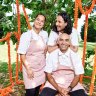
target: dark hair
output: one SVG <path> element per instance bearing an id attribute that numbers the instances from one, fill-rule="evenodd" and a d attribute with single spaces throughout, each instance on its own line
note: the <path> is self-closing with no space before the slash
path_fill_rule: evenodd
<path id="1" fill-rule="evenodd" d="M 64 33 L 66 33 L 70 35 L 72 32 L 72 22 L 70 17 L 66 12 L 62 12 L 58 14 L 58 16 L 62 16 L 62 17 L 65 23 L 66 21 L 67 25 L 64 29 Z M 55 31 L 58 35 L 59 32 L 57 30 L 56 23 L 53 27 L 53 31 Z"/>
<path id="2" fill-rule="evenodd" d="M 40 13 L 38 14 L 37 14 L 35 18 L 39 17 L 37 16 L 40 15 L 44 16 L 46 22 L 46 16 L 44 14 Z"/>

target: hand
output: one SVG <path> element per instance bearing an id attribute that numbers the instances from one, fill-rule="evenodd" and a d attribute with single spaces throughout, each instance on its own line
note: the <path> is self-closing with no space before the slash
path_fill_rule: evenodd
<path id="1" fill-rule="evenodd" d="M 60 87 L 58 88 L 59 94 L 58 96 L 68 96 L 68 92 L 67 89 Z"/>
<path id="2" fill-rule="evenodd" d="M 27 71 L 27 75 L 29 79 L 30 79 L 34 78 L 34 74 L 32 70 L 32 68 L 28 68 Z"/>
<path id="3" fill-rule="evenodd" d="M 75 52 L 79 51 L 78 50 L 78 46 L 76 46 L 70 45 L 70 49 Z"/>
<path id="4" fill-rule="evenodd" d="M 68 92 L 72 91 L 72 87 L 70 85 L 67 89 Z"/>
<path id="5" fill-rule="evenodd" d="M 69 96 L 71 95 L 65 94 L 58 94 L 55 96 Z"/>

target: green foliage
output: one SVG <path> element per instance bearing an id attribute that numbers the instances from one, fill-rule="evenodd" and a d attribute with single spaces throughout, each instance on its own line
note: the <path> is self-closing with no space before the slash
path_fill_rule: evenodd
<path id="1" fill-rule="evenodd" d="M 1 62 L 0 60 L 0 84 L 3 85 L 1 86 L 5 88 L 6 86 L 10 85 L 10 81 L 9 77 L 8 66 L 7 62 Z M 16 64 L 14 62 L 12 65 L 12 71 L 13 81 L 15 81 L 15 77 L 14 77 L 16 74 Z M 22 73 L 19 72 L 19 79 L 23 79 Z"/>
<path id="2" fill-rule="evenodd" d="M 86 59 L 90 58 L 90 56 L 95 54 L 96 53 L 92 50 L 87 50 Z"/>
<path id="3" fill-rule="evenodd" d="M 90 76 L 92 75 L 93 65 L 92 63 L 94 59 L 93 59 L 89 57 L 93 56 L 93 58 L 95 53 L 94 50 L 87 50 L 85 61 L 85 66 L 84 67 L 85 71 L 85 75 Z M 91 59 L 91 60 L 90 61 L 90 59 Z"/>
<path id="4" fill-rule="evenodd" d="M 45 16 L 47 17 L 47 19 L 44 29 L 45 30 L 49 33 L 55 21 L 56 15 L 59 13 L 57 12 L 63 11 L 67 11 L 68 13 L 69 14 L 70 14 L 72 20 L 74 21 L 74 6 L 75 2 L 74 4 L 73 0 L 19 0 L 20 5 L 21 4 L 24 4 L 25 8 L 27 8 L 31 10 L 32 10 L 32 14 L 30 14 L 28 15 L 30 19 L 30 20 L 32 23 L 35 17 L 38 13 L 42 13 L 46 15 Z M 13 5 L 11 5 L 16 3 L 16 1 L 14 0 L 1 0 L 0 3 L 0 9 L 2 13 L 2 14 L 0 12 L 0 38 L 4 37 L 7 33 L 7 32 L 11 32 L 16 31 L 17 33 L 17 16 L 12 10 Z M 21 33 L 25 32 L 28 29 L 25 18 L 23 14 L 21 14 Z M 5 13 L 9 13 L 7 12 L 11 12 L 14 14 L 11 16 L 6 16 Z M 16 41 L 16 38 L 15 40 L 13 36 L 11 39 L 12 39 L 13 43 L 17 42 Z M 87 0 L 83 0 L 83 4 L 86 4 Z M 80 11 L 77 13 L 79 13 L 79 17 L 81 16 Z M 3 13 L 4 15 L 2 15 Z"/>
<path id="5" fill-rule="evenodd" d="M 96 16 L 93 16 L 90 18 L 89 19 L 88 32 L 87 37 L 87 41 L 90 42 L 96 42 Z M 84 39 L 84 25 L 82 28 L 81 37 L 83 41 Z"/>
<path id="6" fill-rule="evenodd" d="M 0 11 L 0 38 L 2 38 L 3 34 L 4 36 L 3 29 L 2 23 L 3 21 L 3 16 L 5 16 L 4 12 L 2 11 Z"/>
<path id="7" fill-rule="evenodd" d="M 35 17 L 38 13 L 42 13 L 45 14 L 46 18 L 47 16 L 47 19 L 44 29 L 48 31 L 49 33 L 51 29 L 51 28 L 55 21 L 56 14 L 62 10 L 62 9 L 68 11 L 69 14 L 72 14 L 73 12 L 72 8 L 74 7 L 74 3 L 71 1 L 70 0 L 66 1 L 67 2 L 61 0 L 54 2 L 54 0 L 46 1 L 45 3 L 45 0 L 20 0 L 19 2 L 20 4 L 24 4 L 25 6 L 25 8 L 27 8 L 31 10 L 32 10 L 32 14 L 29 14 L 29 17 L 32 23 Z M 7 33 L 8 32 L 12 32 L 16 31 L 16 33 L 18 29 L 17 28 L 17 15 L 13 13 L 13 15 L 11 16 L 6 16 L 5 13 L 12 12 L 12 7 L 14 7 L 10 5 L 13 3 L 13 4 L 16 3 L 14 0 L 3 0 L 1 1 L 0 2 L 0 10 L 3 10 L 0 13 L 0 38 L 3 38 Z M 22 33 L 28 30 L 27 24 L 25 18 L 23 14 L 21 14 L 21 33 Z M 16 40 L 13 35 L 11 38 L 14 44 L 15 44 Z M 67 6 L 70 5 L 70 7 Z"/>

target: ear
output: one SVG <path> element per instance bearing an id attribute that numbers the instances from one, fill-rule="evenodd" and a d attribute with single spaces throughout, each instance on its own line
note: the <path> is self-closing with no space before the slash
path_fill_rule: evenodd
<path id="1" fill-rule="evenodd" d="M 59 37 L 57 40 L 57 46 L 59 43 Z"/>

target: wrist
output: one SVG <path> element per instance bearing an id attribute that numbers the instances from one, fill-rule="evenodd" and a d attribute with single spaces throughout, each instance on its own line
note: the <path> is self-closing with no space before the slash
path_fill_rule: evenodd
<path id="1" fill-rule="evenodd" d="M 73 87 L 71 86 L 69 86 L 68 89 L 69 92 L 72 91 Z"/>
<path id="2" fill-rule="evenodd" d="M 61 87 L 58 86 L 57 89 L 58 93 L 59 92 L 61 91 Z"/>

